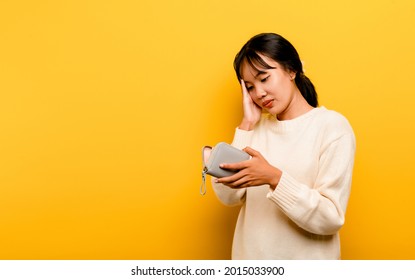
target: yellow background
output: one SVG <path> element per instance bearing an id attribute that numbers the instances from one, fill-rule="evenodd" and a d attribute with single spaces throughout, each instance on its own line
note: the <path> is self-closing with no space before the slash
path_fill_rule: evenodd
<path id="1" fill-rule="evenodd" d="M 414 123 L 415 1 L 285 1 L 275 0 L 253 1 L 193 1 L 189 0 L 161 1 L 109 0 L 37 1 L 1 0 L 0 5 L 0 259 L 230 259 L 231 241 L 238 209 L 228 208 L 218 202 L 210 186 L 205 197 L 199 195 L 201 165 L 200 150 L 203 145 L 232 140 L 234 129 L 241 117 L 240 92 L 232 66 L 234 55 L 250 37 L 261 32 L 278 32 L 293 43 L 305 64 L 306 73 L 317 87 L 321 105 L 340 112 L 348 118 L 354 128 L 357 139 L 357 150 L 353 186 L 345 225 L 341 232 L 343 259 L 415 259 L 415 175 Z"/>

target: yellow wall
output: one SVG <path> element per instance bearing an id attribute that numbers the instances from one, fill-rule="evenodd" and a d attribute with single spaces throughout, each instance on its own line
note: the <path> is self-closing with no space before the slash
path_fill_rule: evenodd
<path id="1" fill-rule="evenodd" d="M 230 140 L 241 116 L 240 93 L 232 67 L 234 55 L 251 35 L 263 32 L 279 32 L 295 45 L 305 63 L 306 72 L 318 89 L 321 104 L 344 114 L 354 127 L 358 145 L 353 186 L 345 227 L 341 230 L 343 259 L 415 259 L 415 205 L 414 93 L 415 43 L 415 1 L 281 1 L 215 0 L 205 1 L 181 0 L 169 1 L 97 0 L 47 1 L 1 0 L 0 9 L 0 259 L 229 259 L 233 229 L 238 209 L 225 208 L 216 199 L 210 185 L 206 197 L 198 194 L 201 168 L 200 150 L 203 145 Z"/>

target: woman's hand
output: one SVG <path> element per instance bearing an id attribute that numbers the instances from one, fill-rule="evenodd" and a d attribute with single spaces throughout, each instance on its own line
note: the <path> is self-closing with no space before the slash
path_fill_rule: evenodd
<path id="1" fill-rule="evenodd" d="M 245 83 L 243 79 L 241 79 L 241 86 L 243 98 L 243 107 L 244 115 L 241 123 L 239 127 L 240 129 L 245 130 L 252 130 L 257 122 L 259 121 L 261 116 L 262 110 L 252 99 L 246 87 Z"/>
<path id="2" fill-rule="evenodd" d="M 243 162 L 228 164 L 225 163 L 220 165 L 221 168 L 234 170 L 238 170 L 239 172 L 231 176 L 220 178 L 216 180 L 217 183 L 221 183 L 232 188 L 240 188 L 256 186 L 267 184 L 273 189 L 275 189 L 281 177 L 282 173 L 279 169 L 269 164 L 266 160 L 261 154 L 261 153 L 249 147 L 247 147 L 243 150 L 253 157 L 249 160 L 243 161 Z"/>

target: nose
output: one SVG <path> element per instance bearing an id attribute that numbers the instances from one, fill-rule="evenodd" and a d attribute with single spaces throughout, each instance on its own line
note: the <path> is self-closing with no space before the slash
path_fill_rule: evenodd
<path id="1" fill-rule="evenodd" d="M 257 87 L 256 90 L 255 95 L 256 93 L 257 98 L 260 99 L 266 96 L 267 94 L 265 90 L 261 87 Z"/>

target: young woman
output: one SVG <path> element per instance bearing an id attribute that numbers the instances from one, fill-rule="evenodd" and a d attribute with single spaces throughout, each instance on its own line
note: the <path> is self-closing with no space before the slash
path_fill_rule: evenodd
<path id="1" fill-rule="evenodd" d="M 278 34 L 267 33 L 254 36 L 245 44 L 235 58 L 234 67 L 242 88 L 243 100 L 243 118 L 235 133 L 232 145 L 245 151 L 253 157 L 249 161 L 231 164 L 222 163 L 221 168 L 239 170 L 235 175 L 218 179 L 213 177 L 212 183 L 216 194 L 223 203 L 230 206 L 241 205 L 234 236 L 232 255 L 232 259 L 340 259 L 339 231 L 345 220 L 345 214 L 350 192 L 355 150 L 355 139 L 353 131 L 347 120 L 339 113 L 318 106 L 317 94 L 312 83 L 304 74 L 299 56 L 292 44 Z"/>

